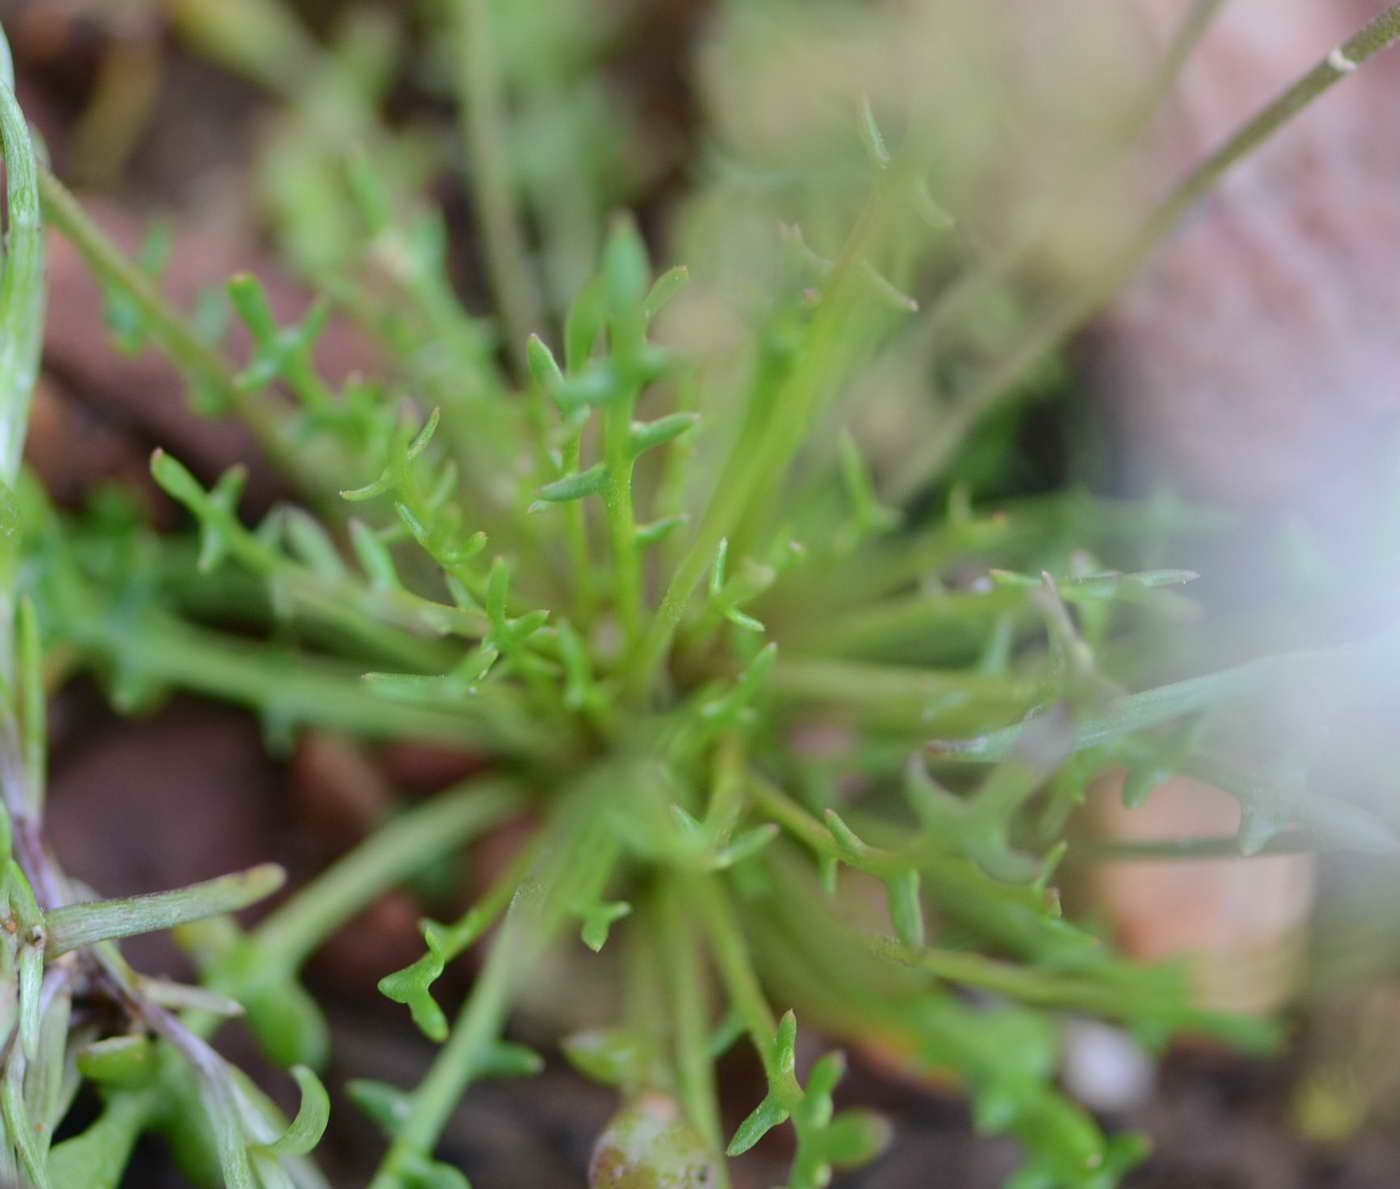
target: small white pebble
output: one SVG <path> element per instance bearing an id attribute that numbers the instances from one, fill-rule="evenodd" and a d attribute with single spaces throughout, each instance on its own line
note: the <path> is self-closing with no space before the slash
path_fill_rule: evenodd
<path id="1" fill-rule="evenodd" d="M 1156 1075 L 1156 1061 L 1123 1030 L 1095 1021 L 1074 1018 L 1065 1025 L 1061 1075 L 1066 1091 L 1085 1106 L 1096 1111 L 1114 1113 L 1129 1111 L 1143 1105 L 1151 1095 Z"/>
<path id="2" fill-rule="evenodd" d="M 1339 45 L 1331 51 L 1327 60 L 1329 65 L 1339 74 L 1347 74 L 1353 72 L 1358 68 L 1358 64 L 1347 56 L 1343 47 Z"/>

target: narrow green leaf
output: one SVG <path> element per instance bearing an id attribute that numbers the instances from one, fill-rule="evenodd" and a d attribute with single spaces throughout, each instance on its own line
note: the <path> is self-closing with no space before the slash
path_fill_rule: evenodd
<path id="1" fill-rule="evenodd" d="M 21 740 L 26 800 L 37 817 L 42 813 L 46 784 L 47 748 L 47 695 L 44 682 L 42 636 L 38 614 L 32 599 L 26 595 L 19 600 L 17 611 L 17 659 Z M 9 862 L 11 846 L 9 814 L 0 811 L 0 867 Z"/>
<path id="2" fill-rule="evenodd" d="M 148 1083 L 158 1070 L 156 1046 L 143 1034 L 132 1034 L 106 1038 L 80 1047 L 76 1054 L 77 1070 L 87 1079 L 108 1086 L 135 1088 Z"/>
<path id="3" fill-rule="evenodd" d="M 786 1121 L 790 1113 L 769 1094 L 759 1105 L 738 1127 L 726 1149 L 726 1155 L 730 1157 L 740 1156 L 759 1142 L 768 1131 Z"/>
<path id="4" fill-rule="evenodd" d="M 300 1102 L 296 1116 L 278 1138 L 270 1143 L 258 1146 L 261 1150 L 278 1157 L 294 1157 L 308 1155 L 320 1141 L 329 1119 L 330 1101 L 325 1088 L 312 1070 L 301 1064 L 289 1070 L 300 1090 Z"/>
<path id="5" fill-rule="evenodd" d="M 367 524 L 354 518 L 349 525 L 352 546 L 373 590 L 382 592 L 401 588 L 392 554 L 388 546 Z"/>
<path id="6" fill-rule="evenodd" d="M 645 1064 L 643 1049 L 634 1034 L 624 1028 L 585 1031 L 566 1037 L 561 1046 L 566 1059 L 585 1076 L 604 1085 L 619 1086 L 635 1083 Z"/>
<path id="7" fill-rule="evenodd" d="M 564 333 L 565 365 L 571 374 L 581 371 L 586 364 L 604 327 L 606 316 L 607 294 L 603 276 L 597 275 L 582 287 L 572 303 L 566 316 Z"/>
<path id="8" fill-rule="evenodd" d="M 33 1061 L 38 1049 L 41 1024 L 42 985 L 44 970 L 43 930 L 27 930 L 18 954 L 18 994 L 20 1047 L 26 1060 Z"/>
<path id="9" fill-rule="evenodd" d="M 868 286 L 885 306 L 898 312 L 909 313 L 917 312 L 920 308 L 917 299 L 902 291 L 886 277 L 867 259 L 862 259 L 859 263 L 859 269 Z"/>
<path id="10" fill-rule="evenodd" d="M 175 499 L 197 513 L 203 508 L 207 500 L 206 492 L 191 472 L 182 463 L 158 447 L 152 454 L 150 464 L 151 474 L 159 486 Z"/>
<path id="11" fill-rule="evenodd" d="M 655 317 L 690 280 L 688 269 L 684 266 L 675 266 L 660 275 L 653 284 L 643 303 L 643 312 L 648 321 Z"/>
<path id="12" fill-rule="evenodd" d="M 264 346 L 275 343 L 279 330 L 267 299 L 265 289 L 256 277 L 248 273 L 238 273 L 227 282 L 227 291 L 231 304 L 257 343 Z"/>
<path id="13" fill-rule="evenodd" d="M 650 523 L 637 526 L 634 536 L 639 547 L 644 548 L 658 543 L 670 536 L 675 529 L 689 522 L 688 514 L 676 514 Z"/>
<path id="14" fill-rule="evenodd" d="M 920 893 L 920 873 L 913 868 L 887 877 L 885 882 L 892 925 L 899 940 L 910 947 L 921 948 L 925 941 L 925 926 Z"/>
<path id="15" fill-rule="evenodd" d="M 938 203 L 929 190 L 926 180 L 920 178 L 912 186 L 909 192 L 912 209 L 925 223 L 931 229 L 936 232 L 946 232 L 957 226 L 957 219 Z"/>
<path id="16" fill-rule="evenodd" d="M 488 1047 L 481 1059 L 479 1074 L 485 1078 L 503 1078 L 530 1077 L 539 1074 L 545 1067 L 545 1060 L 538 1052 L 524 1045 L 505 1041 L 498 1041 Z"/>
<path id="17" fill-rule="evenodd" d="M 173 891 L 65 906 L 46 914 L 47 952 L 52 959 L 74 949 L 102 941 L 170 928 L 179 924 L 244 908 L 277 890 L 285 880 L 285 871 L 277 864 L 266 864 Z"/>
<path id="18" fill-rule="evenodd" d="M 556 384 L 551 394 L 558 408 L 565 413 L 591 408 L 610 402 L 624 390 L 621 379 L 612 363 L 604 358 L 585 367 L 579 372 L 569 374 Z"/>
<path id="19" fill-rule="evenodd" d="M 586 910 L 581 914 L 583 919 L 581 938 L 586 946 L 595 952 L 600 952 L 606 943 L 613 923 L 631 913 L 632 907 L 628 902 L 603 902 Z"/>
<path id="20" fill-rule="evenodd" d="M 780 827 L 775 823 L 770 822 L 756 827 L 740 835 L 731 843 L 716 854 L 713 863 L 714 869 L 721 870 L 729 868 L 762 851 L 780 832 Z"/>
<path id="21" fill-rule="evenodd" d="M 378 477 L 369 483 L 357 488 L 343 489 L 338 493 L 342 499 L 351 502 L 362 502 L 388 491 L 395 486 L 394 475 L 386 468 Z"/>
<path id="22" fill-rule="evenodd" d="M 824 820 L 835 841 L 845 857 L 856 862 L 862 859 L 869 849 L 866 843 L 857 836 L 834 809 L 829 808 L 824 811 Z"/>
<path id="23" fill-rule="evenodd" d="M 722 536 L 717 545 L 715 555 L 710 569 L 709 584 L 709 591 L 712 597 L 719 598 L 725 584 L 727 563 L 728 539 Z"/>
<path id="24" fill-rule="evenodd" d="M 7 490 L 17 482 L 32 392 L 37 378 L 44 323 L 44 244 L 36 160 L 28 123 L 9 85 L 0 85 L 0 140 L 3 144 L 6 192 L 4 262 L 0 274 L 0 480 Z M 8 45 L 3 56 L 8 64 Z"/>
<path id="25" fill-rule="evenodd" d="M 471 1189 L 470 1183 L 464 1174 L 454 1167 L 422 1155 L 412 1155 L 405 1162 L 405 1170 L 408 1178 L 403 1189 Z"/>
<path id="26" fill-rule="evenodd" d="M 773 1064 L 780 1075 L 788 1075 L 794 1071 L 796 1064 L 797 1021 L 794 1010 L 788 1009 L 780 1019 L 773 1043 Z"/>
<path id="27" fill-rule="evenodd" d="M 21 1067 L 12 1055 L 7 1065 L 4 1079 L 0 1086 L 0 1112 L 5 1122 L 8 1139 L 18 1154 L 21 1167 L 30 1184 L 26 1189 L 50 1189 L 46 1160 L 37 1138 L 38 1130 L 36 1123 L 30 1116 L 22 1095 L 22 1089 L 18 1071 Z"/>
<path id="28" fill-rule="evenodd" d="M 862 141 L 873 164 L 881 170 L 888 168 L 892 159 L 876 120 L 869 95 L 862 95 L 860 103 L 859 126 Z"/>
<path id="29" fill-rule="evenodd" d="M 411 1096 L 402 1091 L 383 1082 L 367 1079 L 353 1079 L 346 1084 L 346 1092 L 354 1104 L 378 1125 L 386 1138 L 393 1140 L 412 1114 L 413 1108 Z"/>
<path id="30" fill-rule="evenodd" d="M 388 998 L 409 1007 L 414 1022 L 429 1039 L 442 1044 L 448 1033 L 448 1020 L 431 994 L 431 986 L 442 973 L 445 966 L 445 954 L 442 948 L 434 943 L 434 936 L 425 929 L 429 950 L 407 967 L 383 977 L 378 984 L 378 990 Z"/>
<path id="31" fill-rule="evenodd" d="M 758 633 L 766 633 L 766 628 L 763 622 L 735 607 L 730 607 L 725 611 L 724 616 L 726 620 L 745 630 Z"/>
<path id="32" fill-rule="evenodd" d="M 427 421 L 409 443 L 406 449 L 407 460 L 416 460 L 425 451 L 435 435 L 440 423 L 441 415 L 441 408 L 436 406 L 432 410 Z"/>
<path id="33" fill-rule="evenodd" d="M 349 570 L 329 534 L 317 518 L 300 508 L 289 507 L 284 509 L 281 521 L 289 545 L 294 554 L 319 576 L 332 581 L 342 581 L 349 578 Z"/>
<path id="34" fill-rule="evenodd" d="M 609 311 L 615 317 L 638 312 L 648 292 L 651 277 L 647 251 L 635 221 L 629 213 L 621 212 L 613 219 L 610 231 L 604 245 L 600 270 L 606 292 Z"/>
<path id="35" fill-rule="evenodd" d="M 540 390 L 551 397 L 563 381 L 563 374 L 551 350 L 539 335 L 531 334 L 527 341 L 527 363 L 533 380 Z"/>
<path id="36" fill-rule="evenodd" d="M 599 463 L 581 472 L 576 472 L 565 476 L 540 488 L 538 494 L 540 500 L 552 503 L 572 501 L 591 495 L 601 493 L 607 486 L 607 472 L 603 464 Z"/>
<path id="37" fill-rule="evenodd" d="M 649 422 L 631 422 L 628 434 L 628 451 L 633 458 L 675 439 L 692 429 L 700 420 L 699 414 L 688 412 L 677 412 Z"/>
<path id="38" fill-rule="evenodd" d="M 872 1110 L 855 1109 L 843 1111 L 835 1116 L 824 1132 L 824 1146 L 827 1159 L 838 1168 L 853 1168 L 869 1163 L 887 1149 L 893 1138 L 893 1129 L 887 1119 Z"/>

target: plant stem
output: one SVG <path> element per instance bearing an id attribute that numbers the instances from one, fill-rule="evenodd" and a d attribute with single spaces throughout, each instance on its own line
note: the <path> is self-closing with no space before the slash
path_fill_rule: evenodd
<path id="1" fill-rule="evenodd" d="M 1393 629 L 1360 641 L 1327 648 L 1308 649 L 1268 656 L 1217 672 L 1164 685 L 1119 698 L 1100 711 L 1080 717 L 1074 727 L 1073 748 L 1077 752 L 1138 731 L 1145 730 L 1226 701 L 1259 694 L 1272 689 L 1290 689 L 1303 681 L 1313 688 L 1347 688 L 1366 675 L 1347 671 L 1354 665 L 1376 666 L 1393 664 L 1400 649 L 1400 630 Z M 943 762 L 993 763 L 1008 758 L 1026 726 L 1022 722 L 975 738 L 930 743 L 930 752 Z"/>
<path id="2" fill-rule="evenodd" d="M 44 310 L 44 247 L 35 157 L 25 118 L 9 86 L 0 81 L 0 140 L 5 168 L 7 232 L 0 255 L 0 481 L 12 488 L 18 474 L 33 387 L 37 377 L 43 334 Z M 10 617 L 7 613 L 0 629 L 8 639 Z"/>
<path id="3" fill-rule="evenodd" d="M 1024 1003 L 1114 1017 L 1135 1019 L 1150 1016 L 1154 1005 L 1142 977 L 1126 980 L 1109 977 L 1094 979 L 1047 972 L 1034 967 L 1017 965 L 966 951 L 934 948 L 914 949 L 892 938 L 870 933 L 865 940 L 874 954 L 920 970 L 937 978 L 1004 995 Z M 1160 1010 L 1179 1016 L 1182 996 L 1178 988 L 1167 985 L 1161 991 Z"/>
<path id="4" fill-rule="evenodd" d="M 231 367 L 161 295 L 152 281 L 88 216 L 74 196 L 47 168 L 39 172 L 39 188 L 48 221 L 68 239 L 97 278 L 127 294 L 143 314 L 152 338 L 187 377 L 191 377 L 212 387 L 250 429 L 262 450 L 286 475 L 306 477 L 305 461 L 289 445 L 282 431 L 282 419 L 261 393 L 241 388 Z"/>
<path id="5" fill-rule="evenodd" d="M 896 473 L 885 494 L 892 502 L 905 503 L 943 466 L 971 426 L 1058 343 L 1092 316 L 1130 277 L 1181 216 L 1219 182 L 1229 170 L 1291 119 L 1343 78 L 1400 38 L 1400 4 L 1392 5 L 1346 42 L 1332 51 L 1246 123 L 1194 169 L 1152 210 L 1139 230 L 1094 279 L 1061 302 L 1024 338 L 1015 351 L 955 400 L 935 434 Z"/>
<path id="6" fill-rule="evenodd" d="M 1179 861 L 1221 859 L 1244 860 L 1270 855 L 1314 853 L 1323 845 L 1308 835 L 1298 831 L 1286 831 L 1270 838 L 1258 849 L 1242 853 L 1238 834 L 1223 836 L 1168 838 L 1133 838 L 1090 840 L 1073 844 L 1075 860 L 1086 862 L 1139 861 Z"/>
<path id="7" fill-rule="evenodd" d="M 603 438 L 607 484 L 603 494 L 613 552 L 613 571 L 617 610 L 623 631 L 626 656 L 635 647 L 641 628 L 641 578 L 640 557 L 635 536 L 635 516 L 631 489 L 633 462 L 629 445 L 629 433 L 634 399 L 617 400 L 607 408 L 604 421 Z"/>
<path id="8" fill-rule="evenodd" d="M 569 563 L 572 569 L 574 600 L 574 613 L 582 630 L 587 631 L 592 619 L 594 603 L 593 578 L 590 550 L 587 500 L 570 501 L 565 509 Z M 582 450 L 582 428 L 570 435 L 562 450 L 561 474 L 579 470 Z"/>
<path id="9" fill-rule="evenodd" d="M 213 696 L 300 722 L 313 723 L 379 738 L 403 736 L 474 746 L 500 745 L 504 740 L 479 718 L 441 709 L 396 702 L 370 693 L 362 683 L 360 667 L 295 653 L 278 656 L 266 648 L 195 627 L 154 612 L 137 625 L 93 624 L 77 645 L 119 665 L 128 654 L 144 679 Z"/>
<path id="10" fill-rule="evenodd" d="M 807 623 L 794 640 L 817 654 L 845 654 L 907 646 L 911 641 L 936 639 L 945 646 L 957 639 L 958 628 L 971 629 L 964 635 L 979 642 L 987 627 L 1004 613 L 1026 609 L 1025 592 L 1007 586 L 986 591 L 947 591 L 917 592 L 882 601 L 870 601 L 851 610 Z"/>
<path id="11" fill-rule="evenodd" d="M 518 220 L 503 129 L 502 90 L 496 67 L 497 53 L 491 34 L 490 0 L 452 0 L 458 68 L 457 81 L 462 133 L 468 157 L 469 179 L 479 218 L 484 254 L 503 321 L 502 332 L 519 374 L 528 375 L 527 335 L 540 329 L 540 313 L 523 232 Z"/>
<path id="12" fill-rule="evenodd" d="M 1136 138 L 1144 132 L 1222 6 L 1224 0 L 1195 0 L 1145 89 L 1122 126 L 1071 172 L 1074 180 L 1067 192 L 1054 194 L 1038 204 L 1018 231 L 984 263 L 964 273 L 930 306 L 916 332 L 920 359 L 926 359 L 940 334 L 971 308 L 973 301 L 1010 277 L 1021 266 L 1070 204 L 1089 195 L 1105 183 L 1105 171 Z"/>
<path id="13" fill-rule="evenodd" d="M 723 1141 L 713 1063 L 708 1052 L 708 1009 L 705 972 L 689 906 L 691 882 L 677 877 L 666 884 L 659 896 L 659 930 L 663 944 L 668 987 L 675 1024 L 679 1094 L 689 1120 L 716 1152 L 723 1151 Z"/>
<path id="14" fill-rule="evenodd" d="M 421 807 L 397 816 L 308 884 L 284 905 L 263 921 L 252 934 L 253 941 L 267 956 L 293 970 L 336 929 L 376 897 L 433 861 L 438 856 L 493 826 L 522 806 L 525 800 L 516 788 L 500 780 L 470 781 L 437 796 Z"/>
<path id="15" fill-rule="evenodd" d="M 907 704 L 920 713 L 932 704 L 958 693 L 985 705 L 1011 707 L 1027 705 L 1039 691 L 1038 683 L 999 676 L 980 675 L 962 670 L 939 670 L 920 667 L 784 657 L 775 666 L 771 681 L 774 691 L 794 701 L 830 703 L 845 706 L 885 706 Z"/>
<path id="16" fill-rule="evenodd" d="M 689 600 L 711 564 L 720 540 L 728 537 L 765 486 L 780 479 L 806 434 L 807 424 L 815 408 L 843 379 L 860 336 L 852 333 L 853 298 L 864 278 L 861 266 L 894 186 L 878 183 L 846 241 L 816 315 L 807 330 L 799 361 L 778 387 L 764 418 L 752 419 L 738 438 L 695 536 L 678 565 L 639 646 L 631 654 L 626 684 L 634 692 L 648 687 L 676 633 Z"/>
<path id="17" fill-rule="evenodd" d="M 704 816 L 704 825 L 720 843 L 725 842 L 743 814 L 748 779 L 743 736 L 731 730 L 720 737 L 715 746 L 710 798 Z"/>
<path id="18" fill-rule="evenodd" d="M 693 901 L 698 907 L 714 956 L 732 1003 L 742 1019 L 769 1076 L 775 1082 L 783 1075 L 773 1064 L 773 1043 L 776 1036 L 777 1022 L 759 983 L 745 940 L 723 886 L 714 876 L 696 878 L 692 885 L 694 892 Z"/>
<path id="19" fill-rule="evenodd" d="M 412 1095 L 412 1108 L 368 1189 L 400 1189 L 407 1166 L 428 1155 L 463 1093 L 480 1070 L 486 1053 L 503 1028 L 515 979 L 523 976 L 555 937 L 575 906 L 601 890 L 621 849 L 610 841 L 602 797 L 615 791 L 609 781 L 596 777 L 587 778 L 575 795 L 558 806 L 531 849 L 540 858 L 523 877 L 472 991 L 424 1081 Z"/>
<path id="20" fill-rule="evenodd" d="M 669 1029 L 663 983 L 664 973 L 660 953 L 655 897 L 650 897 L 646 903 L 638 906 L 629 929 L 623 951 L 623 1017 L 626 1030 L 636 1041 L 639 1051 L 636 1073 L 637 1081 L 619 1086 L 625 1097 L 641 1091 L 667 1087 L 673 1077 L 666 1052 Z"/>
<path id="21" fill-rule="evenodd" d="M 401 1189 L 408 1166 L 429 1154 L 447 1121 L 504 1025 L 511 988 L 523 947 L 518 916 L 511 915 L 491 947 L 484 966 L 444 1045 L 423 1082 L 412 1094 L 412 1107 L 368 1189 Z"/>
<path id="22" fill-rule="evenodd" d="M 1173 190 L 1152 215 L 1136 246 L 1134 263 L 1177 219 L 1219 181 L 1229 169 L 1270 137 L 1277 130 L 1342 79 L 1355 72 L 1359 66 L 1400 39 L 1400 4 L 1393 4 L 1325 57 L 1244 125 L 1229 140 L 1207 158 Z"/>
<path id="23" fill-rule="evenodd" d="M 950 671 L 893 664 L 887 665 L 803 657 L 779 657 L 770 684 L 780 706 L 827 706 L 843 720 L 897 733 L 917 747 L 933 730 L 946 735 L 976 729 L 980 724 L 1015 717 L 1030 709 L 1044 687 L 1022 678 L 969 672 L 957 677 Z"/>

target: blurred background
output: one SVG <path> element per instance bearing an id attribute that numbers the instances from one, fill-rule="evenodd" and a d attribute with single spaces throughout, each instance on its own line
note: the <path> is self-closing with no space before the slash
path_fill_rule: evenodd
<path id="1" fill-rule="evenodd" d="M 861 104 L 928 169 L 935 217 L 885 245 L 892 304 L 918 299 L 917 322 L 857 384 L 862 445 L 896 498 L 940 499 L 900 473 L 911 441 L 932 459 L 967 435 L 960 474 L 979 500 L 1081 486 L 1161 507 L 1210 509 L 1160 564 L 1197 569 L 1196 621 L 1140 666 L 1161 680 L 1275 651 L 1367 638 L 1396 622 L 1400 313 L 1400 54 L 1378 60 L 1301 116 L 1186 218 L 1097 317 L 1052 351 L 1023 349 L 1105 273 L 1164 189 L 1265 101 L 1383 7 L 1378 0 L 890 0 L 504 0 L 491 4 L 495 70 L 507 99 L 506 185 L 523 206 L 540 284 L 503 315 L 525 323 L 557 314 L 591 270 L 609 210 L 636 209 L 658 260 L 687 262 L 697 282 L 670 316 L 668 333 L 720 369 L 738 348 L 743 316 L 838 250 L 868 186 Z M 195 308 L 238 270 L 258 274 L 280 319 L 299 318 L 318 291 L 334 296 L 360 244 L 340 165 L 349 150 L 367 154 L 405 200 L 442 209 L 454 283 L 470 309 L 487 311 L 492 246 L 473 231 L 482 193 L 459 136 L 453 62 L 469 49 L 441 34 L 443 0 L 0 0 L 24 104 L 54 164 L 102 225 L 152 266 L 176 300 Z M 1085 1027 L 1066 1075 L 1093 1106 L 1152 1135 L 1158 1151 L 1129 1185 L 1355 1189 L 1400 1183 L 1393 1100 L 1400 1073 L 1400 882 L 1391 859 L 1282 853 L 1252 860 L 1104 864 L 1090 893 L 1137 954 L 1197 953 L 1202 991 L 1223 1006 L 1291 1011 L 1300 1039 L 1288 1058 L 1262 1063 L 1191 1045 L 1152 1070 L 1124 1038 Z M 476 757 L 413 745 L 367 749 L 330 735 L 304 735 L 288 763 L 269 761 L 251 717 L 185 697 L 135 721 L 114 716 L 97 690 L 77 683 L 54 704 L 51 832 L 68 868 L 109 895 L 173 886 L 274 857 L 304 877 L 355 843 L 395 797 L 426 794 L 473 767 Z M 237 460 L 251 466 L 254 508 L 282 495 L 277 476 L 236 426 L 192 412 L 178 377 L 153 353 L 113 354 L 113 312 L 70 249 L 53 239 L 45 369 L 34 412 L 28 458 L 62 505 L 99 507 L 118 483 L 161 525 L 178 519 L 148 478 L 147 455 L 161 445 L 210 477 Z M 446 1140 L 480 1186 L 581 1184 L 590 1140 L 610 1111 L 607 1096 L 558 1069 L 539 1086 L 474 1088 Z M 1289 764 L 1304 733 L 1313 782 L 1394 821 L 1393 686 L 1380 677 L 1277 691 L 1276 705 L 1241 729 L 1241 753 Z M 373 983 L 418 954 L 417 903 L 406 891 L 385 898 L 317 958 L 311 983 L 333 1005 L 339 1060 L 359 1074 L 409 1082 L 426 1053 Z M 897 1119 L 897 1147 L 850 1186 L 996 1185 L 1013 1162 L 1001 1143 L 975 1139 L 955 1097 L 890 1075 L 869 1053 L 846 1090 Z M 1173 781 L 1127 827 L 1104 789 L 1101 830 L 1173 838 L 1231 833 L 1239 810 L 1218 790 Z M 318 348 L 328 378 L 375 371 L 376 347 L 339 318 Z M 327 1142 L 346 1185 L 361 1182 L 374 1145 L 342 1113 Z M 140 1186 L 180 1185 L 154 1148 L 130 1174 Z M 180 958 L 158 941 L 132 947 L 142 964 L 175 970 Z"/>

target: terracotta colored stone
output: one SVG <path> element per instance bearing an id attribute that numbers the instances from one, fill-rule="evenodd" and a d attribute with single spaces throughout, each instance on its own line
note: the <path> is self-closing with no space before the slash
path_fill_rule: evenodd
<path id="1" fill-rule="evenodd" d="M 1316 884 L 1315 860 L 1311 854 L 1282 854 L 1249 858 L 1113 861 L 1095 863 L 1090 876 L 1095 903 L 1104 909 L 1125 951 L 1148 962 L 1188 956 L 1197 988 L 1205 1001 L 1216 1008 L 1259 1012 L 1276 1006 L 1293 990 Z M 1105 836 L 1138 840 L 1170 840 L 1231 835 L 1239 825 L 1239 804 L 1224 791 L 1185 777 L 1174 777 L 1158 787 L 1141 807 L 1129 810 L 1122 807 L 1122 772 L 1104 776 L 1091 789 L 1090 810 L 1095 827 Z"/>
<path id="2" fill-rule="evenodd" d="M 1121 423 L 1132 469 L 1171 479 L 1197 493 L 1256 506 L 1354 505 L 1365 499 L 1400 431 L 1400 339 L 1394 332 L 1394 311 L 1400 307 L 1400 275 L 1390 249 L 1400 234 L 1400 209 L 1393 200 L 1400 177 L 1400 140 L 1377 132 L 1377 121 L 1400 98 L 1400 54 L 1390 50 L 1342 81 L 1237 168 L 1158 250 L 1142 275 L 1098 323 L 1090 354 L 1109 408 Z M 1154 170 L 1163 184 L 1224 140 L 1234 128 L 1381 9 L 1372 0 L 1230 0 L 1187 67 L 1154 135 Z M 1135 0 L 1160 42 L 1186 6 L 1174 0 Z"/>

